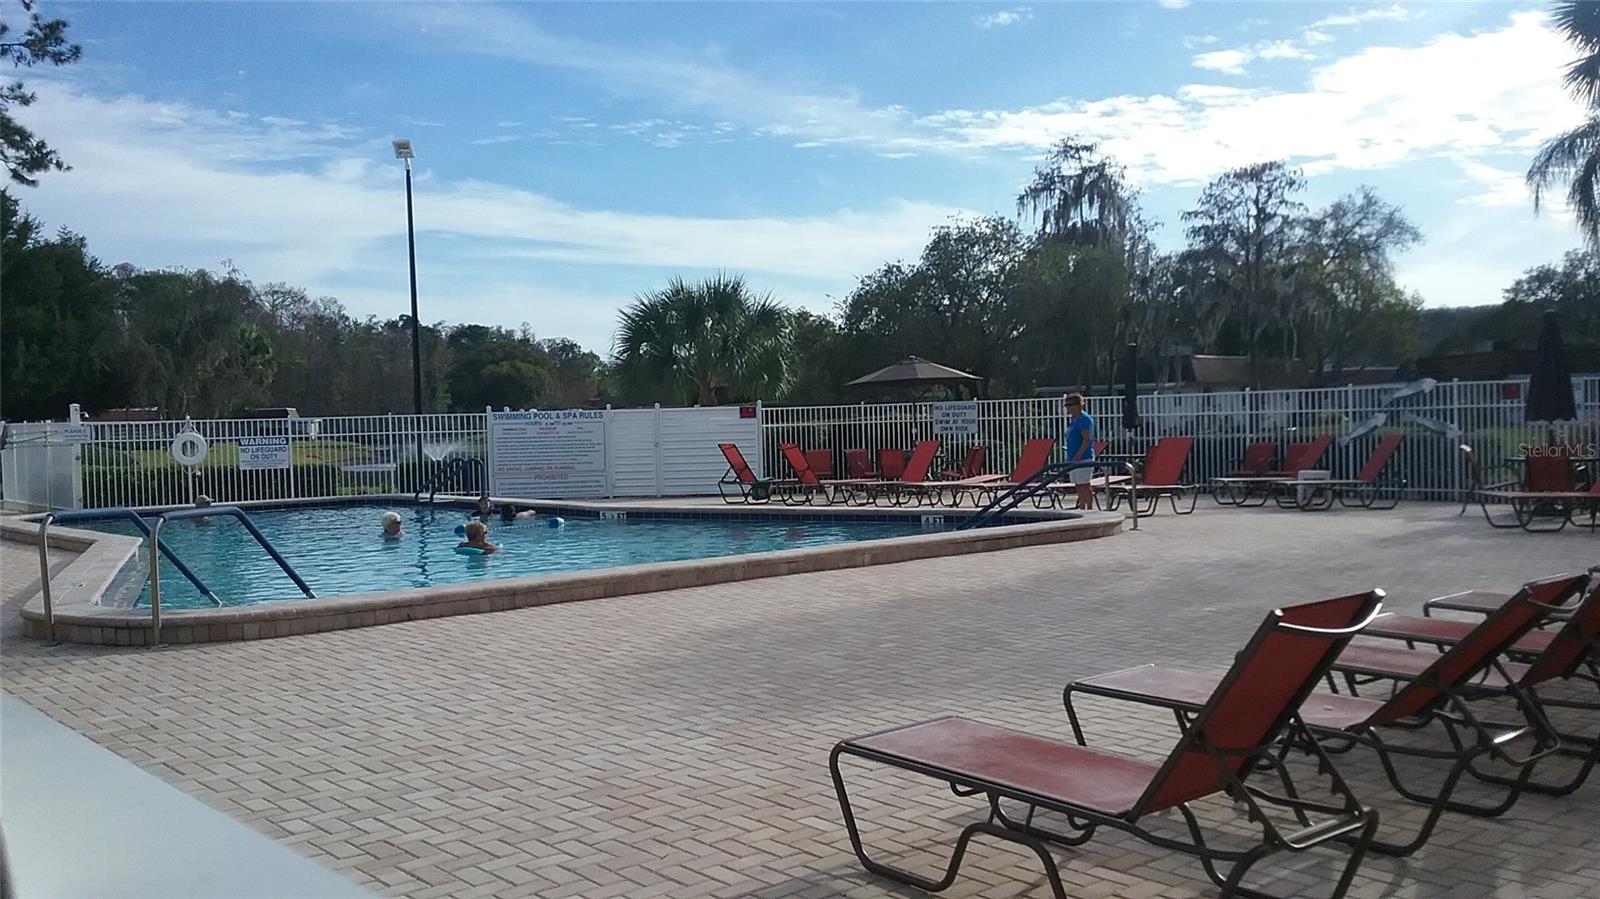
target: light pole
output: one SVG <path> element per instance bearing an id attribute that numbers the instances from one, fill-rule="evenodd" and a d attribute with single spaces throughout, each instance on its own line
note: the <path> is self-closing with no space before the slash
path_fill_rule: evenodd
<path id="1" fill-rule="evenodd" d="M 395 157 L 403 161 L 405 169 L 407 226 L 410 286 L 413 377 L 413 391 L 416 437 L 415 471 L 419 490 L 423 476 L 422 421 L 422 387 L 420 345 L 420 326 L 418 306 L 413 209 L 411 160 L 415 157 L 410 139 L 397 139 L 392 142 Z"/>

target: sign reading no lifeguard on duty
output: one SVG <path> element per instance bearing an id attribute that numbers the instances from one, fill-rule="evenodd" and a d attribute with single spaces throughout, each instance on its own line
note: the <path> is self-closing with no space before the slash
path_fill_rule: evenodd
<path id="1" fill-rule="evenodd" d="M 287 469 L 291 467 L 290 437 L 285 436 L 269 436 L 265 437 L 241 437 L 238 441 L 238 466 L 240 470 L 262 470 Z"/>

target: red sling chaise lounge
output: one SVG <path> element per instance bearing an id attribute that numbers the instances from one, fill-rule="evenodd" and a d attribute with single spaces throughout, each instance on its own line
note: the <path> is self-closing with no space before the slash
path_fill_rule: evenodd
<path id="1" fill-rule="evenodd" d="M 1377 827 L 1377 819 L 1334 774 L 1338 805 L 1272 794 L 1247 782 L 1289 724 L 1296 710 L 1355 632 L 1375 616 L 1383 594 L 1373 591 L 1271 612 L 1200 707 L 1164 762 L 1155 764 L 958 717 L 941 718 L 839 742 L 830 756 L 830 769 L 852 847 L 865 869 L 934 893 L 952 885 L 970 840 L 979 833 L 1022 845 L 1037 853 L 1056 899 L 1068 897 L 1048 844 L 1082 845 L 1102 826 L 1129 832 L 1158 846 L 1195 855 L 1224 896 L 1266 896 L 1240 884 L 1253 865 L 1272 852 L 1305 850 L 1335 841 L 1350 842 L 1349 858 L 1331 896 L 1344 896 Z M 844 756 L 895 767 L 947 784 L 957 796 L 982 796 L 988 815 L 961 831 L 945 873 L 938 880 L 874 860 L 865 849 L 839 764 Z M 1260 842 L 1249 849 L 1225 849 L 1208 844 L 1189 802 L 1224 794 L 1248 806 L 1251 821 L 1261 828 Z M 1176 808 L 1189 832 L 1187 839 L 1147 828 L 1146 819 Z M 1266 812 L 1267 805 L 1293 809 L 1301 827 L 1285 833 Z M 1033 823 L 1039 810 L 1065 814 L 1069 833 L 1048 830 Z M 1015 802 L 1026 810 L 1020 819 L 1005 811 L 1001 802 Z M 1321 819 L 1308 825 L 1310 812 Z"/>
<path id="2" fill-rule="evenodd" d="M 1539 693 L 1542 687 L 1562 679 L 1590 691 L 1600 687 L 1600 580 L 1591 569 L 1587 585 L 1576 590 L 1577 604 L 1557 607 L 1568 614 L 1560 629 L 1532 630 L 1506 651 L 1509 660 L 1470 686 L 1468 693 L 1530 701 L 1547 722 L 1552 721 L 1549 708 L 1590 712 L 1590 733 L 1565 732 L 1550 724 L 1562 743 L 1561 754 L 1580 759 L 1579 769 L 1563 783 L 1529 780 L 1524 789 L 1549 795 L 1567 795 L 1579 788 L 1600 759 L 1600 714 L 1600 698 L 1585 700 Z M 1344 674 L 1352 694 L 1362 684 L 1378 681 L 1405 681 L 1413 679 L 1436 658 L 1436 651 L 1367 644 L 1350 646 L 1334 668 Z M 1386 616 L 1363 632 L 1363 636 L 1405 642 L 1409 647 L 1419 643 L 1441 648 L 1452 646 L 1470 637 L 1475 623 L 1434 617 Z M 1473 770 L 1472 774 L 1485 782 L 1513 785 L 1504 778 Z"/>
<path id="3" fill-rule="evenodd" d="M 769 502 L 775 487 L 781 482 L 775 480 L 758 478 L 749 466 L 738 447 L 731 443 L 719 443 L 718 446 L 729 466 L 728 470 L 717 483 L 719 493 L 725 503 L 732 504 Z"/>
<path id="4" fill-rule="evenodd" d="M 1489 818 L 1506 812 L 1520 795 L 1536 763 L 1557 751 L 1558 739 L 1540 715 L 1525 705 L 1526 723 L 1503 728 L 1482 722 L 1467 704 L 1477 681 L 1498 664 L 1499 657 L 1540 622 L 1543 616 L 1583 586 L 1584 576 L 1562 576 L 1530 583 L 1450 649 L 1435 656 L 1423 671 L 1385 700 L 1321 693 L 1311 696 L 1300 709 L 1296 733 L 1279 748 L 1279 765 L 1294 746 L 1321 754 L 1323 740 L 1341 752 L 1362 744 L 1376 751 L 1390 785 L 1404 798 L 1430 806 L 1419 833 L 1406 843 L 1372 840 L 1371 849 L 1388 855 L 1408 856 L 1425 844 L 1444 810 Z M 1184 722 L 1200 708 L 1217 682 L 1217 676 L 1148 665 L 1068 683 L 1062 698 L 1075 735 L 1081 744 L 1084 737 L 1072 696 L 1085 694 L 1170 709 Z M 1484 757 L 1516 767 L 1519 773 L 1505 799 L 1488 805 L 1459 802 L 1450 798 L 1462 775 Z M 1399 755 L 1452 763 L 1437 792 L 1429 794 L 1407 786 L 1400 779 L 1391 757 Z M 1450 749 L 1400 744 L 1384 738 L 1386 728 L 1414 730 L 1437 723 L 1449 737 Z M 1513 755 L 1510 746 L 1529 738 L 1535 745 L 1524 755 Z"/>
<path id="5" fill-rule="evenodd" d="M 1148 499 L 1148 504 L 1134 512 L 1142 517 L 1154 514 L 1160 497 L 1167 497 L 1174 514 L 1189 514 L 1194 511 L 1199 488 L 1194 485 L 1181 484 L 1180 479 L 1185 468 L 1194 442 L 1194 437 L 1164 437 L 1147 451 L 1137 483 L 1137 492 L 1141 499 Z M 1107 508 L 1111 511 L 1117 510 L 1124 496 L 1130 495 L 1130 488 L 1125 477 L 1106 480 Z M 1190 501 L 1187 509 L 1180 509 L 1178 500 L 1187 495 Z"/>
<path id="6" fill-rule="evenodd" d="M 1054 440 L 1047 438 L 1033 438 L 1027 440 L 1012 471 L 1007 475 L 983 475 L 947 482 L 941 486 L 949 497 L 950 505 L 959 507 L 961 495 L 971 496 L 975 507 L 982 505 L 981 498 L 986 494 L 991 501 L 1001 493 L 1028 481 L 1047 465 L 1056 445 Z"/>
<path id="7" fill-rule="evenodd" d="M 1331 508 L 1336 500 L 1345 507 L 1385 510 L 1394 509 L 1398 504 L 1405 481 L 1380 485 L 1380 479 L 1404 438 L 1404 434 L 1390 434 L 1380 441 L 1354 479 L 1286 480 L 1272 485 L 1278 505 L 1283 508 L 1297 508 L 1303 511 L 1321 511 Z"/>
<path id="8" fill-rule="evenodd" d="M 1216 478 L 1212 480 L 1214 498 L 1221 504 L 1240 506 L 1257 506 L 1265 504 L 1279 484 L 1297 479 L 1302 471 L 1312 468 L 1325 453 L 1332 442 L 1333 437 L 1326 435 L 1310 441 L 1293 443 L 1286 447 L 1282 470 L 1263 470 L 1251 475 Z"/>
<path id="9" fill-rule="evenodd" d="M 786 505 L 809 505 L 819 495 L 829 504 L 842 500 L 848 502 L 855 495 L 854 491 L 867 489 L 880 482 L 875 479 L 843 479 L 823 480 L 811 468 L 806 454 L 795 444 L 782 444 L 779 449 L 785 460 L 795 472 L 796 478 L 784 482 L 774 491 Z"/>

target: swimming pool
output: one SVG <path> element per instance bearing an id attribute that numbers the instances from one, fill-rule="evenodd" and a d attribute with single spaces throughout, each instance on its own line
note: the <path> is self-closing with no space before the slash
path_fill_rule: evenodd
<path id="1" fill-rule="evenodd" d="M 731 520 L 726 518 L 566 517 L 563 527 L 549 528 L 546 515 L 514 522 L 489 521 L 489 539 L 504 550 L 492 555 L 458 555 L 456 527 L 467 522 L 467 509 L 450 506 L 340 505 L 251 512 L 258 527 L 321 597 L 596 569 L 643 563 L 697 559 L 908 536 L 946 529 L 940 525 L 924 526 L 918 521 L 780 520 Z M 160 536 L 228 607 L 302 598 L 294 585 L 235 520 L 220 516 L 207 525 L 188 520 L 172 521 Z M 165 560 L 161 570 L 162 606 L 172 610 L 214 607 Z M 380 516 L 391 509 L 403 517 L 401 540 L 386 540 L 380 537 Z M 107 521 L 81 524 L 83 528 L 135 536 L 131 523 Z M 137 604 L 148 604 L 148 585 Z"/>

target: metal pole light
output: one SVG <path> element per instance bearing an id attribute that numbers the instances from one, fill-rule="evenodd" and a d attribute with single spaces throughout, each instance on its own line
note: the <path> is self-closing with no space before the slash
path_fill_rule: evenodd
<path id="1" fill-rule="evenodd" d="M 423 413 L 420 344 L 420 326 L 418 306 L 411 161 L 415 157 L 410 139 L 397 139 L 392 142 L 395 158 L 403 160 L 405 171 L 411 313 L 411 328 L 413 373 L 414 425 L 416 432 L 415 476 L 419 485 L 423 476 L 422 423 L 420 417 Z"/>

